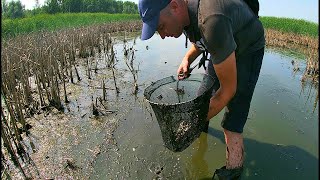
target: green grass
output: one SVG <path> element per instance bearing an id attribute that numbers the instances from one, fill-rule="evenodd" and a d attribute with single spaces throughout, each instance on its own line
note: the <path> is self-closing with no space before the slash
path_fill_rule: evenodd
<path id="1" fill-rule="evenodd" d="M 138 14 L 118 14 L 96 13 L 65 13 L 61 14 L 57 14 L 53 15 L 45 14 L 36 15 L 36 16 L 13 20 L 9 19 L 2 20 L 2 37 L 13 37 L 17 35 L 22 34 L 44 30 L 53 31 L 64 28 L 86 26 L 94 24 L 101 24 L 110 22 L 121 21 L 139 20 L 140 19 Z M 298 34 L 301 34 L 313 37 L 318 37 L 318 24 L 310 22 L 303 20 L 292 19 L 288 18 L 266 17 L 259 17 L 265 28 L 269 28 L 285 32 L 290 32 Z"/>
<path id="2" fill-rule="evenodd" d="M 51 15 L 47 14 L 42 14 L 31 17 L 24 18 L 20 19 L 8 19 L 2 20 L 2 27 L 1 29 L 2 33 L 2 37 L 13 37 L 17 35 L 22 34 L 33 32 L 41 31 L 42 30 L 53 31 L 64 28 L 75 27 L 86 26 L 94 24 L 100 24 L 112 22 L 126 21 L 135 20 L 139 20 L 139 15 L 137 14 L 131 15 L 133 14 L 118 14 L 96 13 L 62 13 L 60 14 Z"/>
<path id="3" fill-rule="evenodd" d="M 268 29 L 268 28 L 281 31 L 284 32 L 288 32 L 292 33 L 305 35 L 313 37 L 318 37 L 319 32 L 318 31 L 318 24 L 311 22 L 303 20 L 286 18 L 268 17 L 260 17 L 260 19 L 264 27 L 264 28 Z"/>

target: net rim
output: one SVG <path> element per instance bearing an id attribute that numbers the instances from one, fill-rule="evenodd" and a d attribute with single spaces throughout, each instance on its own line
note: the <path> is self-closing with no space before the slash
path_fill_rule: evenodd
<path id="1" fill-rule="evenodd" d="M 146 95 L 145 93 L 147 92 L 144 92 L 144 96 L 145 100 L 151 104 L 159 106 L 163 106 L 168 107 L 172 106 L 173 108 L 173 106 L 184 105 L 192 102 L 203 96 L 209 89 L 211 89 L 214 84 L 215 79 L 210 75 L 209 74 L 201 73 L 196 73 L 194 74 L 190 74 L 193 75 L 201 75 L 210 77 L 213 82 L 207 89 L 203 94 L 199 95 L 192 99 L 184 102 L 176 103 L 168 104 L 170 103 L 159 103 L 150 101 L 147 97 L 146 99 Z M 173 77 L 175 77 L 175 75 L 171 75 L 173 76 L 168 76 L 158 80 L 152 83 L 145 88 L 145 90 L 158 82 L 166 78 Z"/>

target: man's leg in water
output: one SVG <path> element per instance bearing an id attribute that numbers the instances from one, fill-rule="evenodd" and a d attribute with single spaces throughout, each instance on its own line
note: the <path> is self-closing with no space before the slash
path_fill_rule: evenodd
<path id="1" fill-rule="evenodd" d="M 235 170 L 233 174 L 234 174 L 235 179 L 238 175 L 240 177 L 244 160 L 244 147 L 242 134 L 244 126 L 246 122 L 249 110 L 252 97 L 260 72 L 263 57 L 264 53 L 264 49 L 262 49 L 253 53 L 237 57 L 237 91 L 235 95 L 228 104 L 225 109 L 225 113 L 221 125 L 224 129 L 225 140 L 226 144 L 226 166 L 220 169 L 224 174 L 230 174 L 227 176 L 233 176 L 232 173 L 225 173 L 227 169 L 228 170 Z M 210 61 L 206 72 L 212 76 L 216 77 L 213 66 Z M 219 89 L 219 85 L 215 85 L 215 90 Z"/>

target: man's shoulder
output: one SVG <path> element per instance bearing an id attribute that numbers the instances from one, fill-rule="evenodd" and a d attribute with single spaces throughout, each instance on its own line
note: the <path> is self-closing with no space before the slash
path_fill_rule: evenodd
<path id="1" fill-rule="evenodd" d="M 225 15 L 224 9 L 221 7 L 223 6 L 220 2 L 224 3 L 226 1 L 222 0 L 219 0 L 219 3 L 216 2 L 218 1 L 206 0 L 201 0 L 199 3 L 198 14 L 198 18 L 200 22 L 200 20 L 204 20 L 208 17 L 216 14 Z"/>

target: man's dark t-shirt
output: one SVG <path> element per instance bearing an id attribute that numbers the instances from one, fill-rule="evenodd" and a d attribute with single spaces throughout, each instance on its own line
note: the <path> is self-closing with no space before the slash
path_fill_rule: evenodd
<path id="1" fill-rule="evenodd" d="M 259 19 L 254 14 L 248 6 L 243 0 L 188 0 L 188 9 L 190 21 L 190 25 L 185 28 L 185 34 L 188 36 L 189 40 L 202 50 L 207 49 L 211 56 L 213 64 L 218 64 L 225 60 L 234 50 L 237 54 L 248 53 L 256 51 L 264 47 L 265 45 L 264 29 Z"/>

